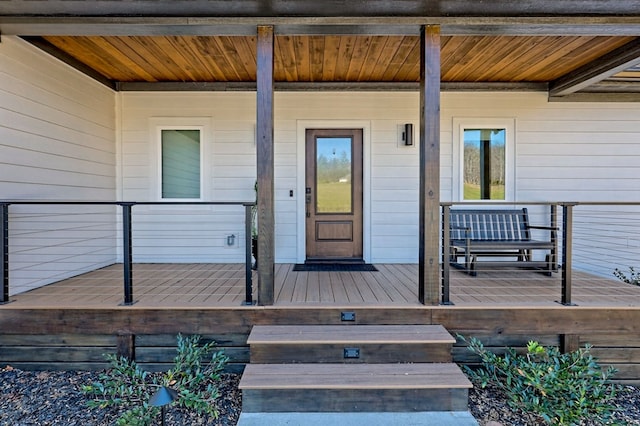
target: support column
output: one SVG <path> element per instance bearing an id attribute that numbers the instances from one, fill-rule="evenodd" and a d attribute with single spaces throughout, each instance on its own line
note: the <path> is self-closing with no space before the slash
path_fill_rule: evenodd
<path id="1" fill-rule="evenodd" d="M 258 265 L 258 305 L 272 305 L 274 301 L 274 257 L 275 245 L 274 234 L 275 227 L 274 204 L 274 116 L 273 105 L 274 83 L 273 79 L 274 63 L 274 31 L 273 26 L 258 26 L 257 33 L 257 133 L 257 180 L 258 184 L 257 199 L 258 247 L 259 258 Z"/>
<path id="2" fill-rule="evenodd" d="M 440 279 L 439 253 L 440 193 L 440 103 L 440 25 L 435 25 L 421 26 L 420 103 L 420 179 L 419 282 L 418 296 L 421 304 L 437 305 L 439 301 Z"/>

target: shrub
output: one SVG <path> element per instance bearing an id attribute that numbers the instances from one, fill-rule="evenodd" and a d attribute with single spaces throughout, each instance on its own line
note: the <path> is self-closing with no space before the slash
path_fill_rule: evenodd
<path id="1" fill-rule="evenodd" d="M 152 395 L 163 385 L 178 391 L 178 397 L 172 404 L 205 413 L 217 418 L 218 414 L 214 402 L 219 396 L 217 383 L 228 359 L 221 351 L 213 351 L 216 343 L 212 342 L 199 346 L 200 336 L 185 337 L 177 335 L 177 354 L 174 360 L 174 366 L 166 373 L 154 375 L 142 370 L 135 361 L 109 354 L 104 356 L 110 363 L 110 369 L 100 376 L 100 381 L 84 386 L 82 391 L 93 399 L 87 402 L 90 408 L 104 408 L 112 406 L 124 407 L 125 411 L 118 419 L 117 425 L 138 426 L 151 425 L 160 412 L 160 408 L 150 406 L 148 402 Z"/>
<path id="2" fill-rule="evenodd" d="M 633 267 L 629 267 L 629 277 L 617 267 L 612 274 L 623 282 L 628 284 L 639 285 L 640 287 L 640 273 L 636 272 Z"/>
<path id="3" fill-rule="evenodd" d="M 494 385 L 505 394 L 511 407 L 538 414 L 547 424 L 566 425 L 579 424 L 582 419 L 598 419 L 604 422 L 608 420 L 615 409 L 613 402 L 615 395 L 615 387 L 607 381 L 616 371 L 612 367 L 602 370 L 590 353 L 590 345 L 570 353 L 561 354 L 557 348 L 546 348 L 533 341 L 528 342 L 526 355 L 518 355 L 514 348 L 508 348 L 502 357 L 485 349 L 479 339 L 471 338 L 468 343 L 463 337 L 459 336 L 468 346 L 469 350 L 480 356 L 483 365 L 475 370 L 464 366 L 472 381 L 483 388 L 490 384 Z"/>

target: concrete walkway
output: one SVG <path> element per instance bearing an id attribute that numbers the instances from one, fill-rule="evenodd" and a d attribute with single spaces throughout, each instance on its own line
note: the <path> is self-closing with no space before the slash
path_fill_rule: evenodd
<path id="1" fill-rule="evenodd" d="M 339 426 L 343 425 L 356 426 L 478 426 L 478 423 L 469 412 L 429 412 L 407 413 L 278 413 L 242 413 L 236 426 L 321 426 L 334 425 Z"/>

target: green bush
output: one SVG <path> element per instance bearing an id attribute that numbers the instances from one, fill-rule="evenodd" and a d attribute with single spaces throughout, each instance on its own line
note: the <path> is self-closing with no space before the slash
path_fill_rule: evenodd
<path id="1" fill-rule="evenodd" d="M 636 272 L 633 267 L 629 267 L 629 276 L 628 276 L 618 268 L 614 269 L 613 275 L 625 283 L 635 285 L 640 285 L 640 273 Z"/>
<path id="2" fill-rule="evenodd" d="M 219 396 L 217 383 L 228 359 L 221 351 L 213 351 L 216 343 L 212 342 L 199 346 L 200 336 L 185 337 L 177 335 L 177 351 L 173 368 L 162 374 L 152 374 L 142 370 L 136 362 L 109 354 L 104 356 L 110 363 L 110 369 L 100 376 L 100 381 L 84 386 L 83 391 L 92 398 L 87 405 L 92 408 L 104 408 L 112 406 L 119 406 L 126 409 L 117 421 L 117 425 L 136 426 L 150 426 L 160 413 L 160 408 L 150 406 L 148 402 L 152 395 L 163 385 L 176 390 L 179 396 L 172 404 L 207 414 L 217 418 L 218 414 L 214 402 Z"/>
<path id="3" fill-rule="evenodd" d="M 480 357 L 483 365 L 475 370 L 465 366 L 466 371 L 473 382 L 483 388 L 490 384 L 495 385 L 507 396 L 509 405 L 513 408 L 535 413 L 542 417 L 546 423 L 557 425 L 578 425 L 582 419 L 597 419 L 605 423 L 614 411 L 615 386 L 609 383 L 609 379 L 616 371 L 612 367 L 602 370 L 591 354 L 589 345 L 570 353 L 561 354 L 557 348 L 546 348 L 533 341 L 528 342 L 526 355 L 518 355 L 513 348 L 508 348 L 502 357 L 485 349 L 479 339 L 471 338 L 468 342 L 464 337 L 458 336 L 467 344 L 469 349 Z"/>

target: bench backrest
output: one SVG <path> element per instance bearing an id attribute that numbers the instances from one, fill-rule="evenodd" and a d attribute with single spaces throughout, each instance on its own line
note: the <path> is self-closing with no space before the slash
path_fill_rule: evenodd
<path id="1" fill-rule="evenodd" d="M 527 241 L 531 240 L 529 228 L 528 213 L 526 208 L 513 210 L 476 210 L 454 209 L 450 209 L 450 218 L 451 240 L 465 240 L 467 236 L 465 228 L 470 228 L 469 238 L 473 240 L 489 240 L 494 241 L 498 240 L 521 241 Z"/>

